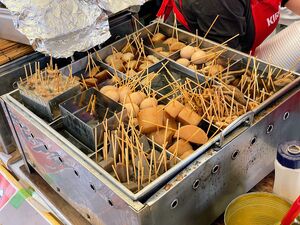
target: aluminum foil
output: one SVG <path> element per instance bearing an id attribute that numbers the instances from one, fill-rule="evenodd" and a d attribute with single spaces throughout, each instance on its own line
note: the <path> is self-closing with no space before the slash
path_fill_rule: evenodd
<path id="1" fill-rule="evenodd" d="M 107 11 L 114 13 L 116 13 L 125 9 L 131 6 L 135 6 L 144 4 L 147 0 L 91 0 L 93 1 L 99 5 L 102 8 Z"/>
<path id="2" fill-rule="evenodd" d="M 56 58 L 72 56 L 75 51 L 85 51 L 107 40 L 110 36 L 108 18 L 106 11 L 115 13 L 130 6 L 143 4 L 146 0 L 59 0 L 1 0 L 12 13 L 14 22 L 17 29 L 26 36 L 35 49 L 40 52 L 51 55 Z"/>

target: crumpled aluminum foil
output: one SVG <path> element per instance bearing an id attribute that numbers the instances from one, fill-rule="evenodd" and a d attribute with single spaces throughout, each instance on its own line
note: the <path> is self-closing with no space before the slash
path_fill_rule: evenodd
<path id="1" fill-rule="evenodd" d="M 148 0 L 93 0 L 91 1 L 97 2 L 98 5 L 105 10 L 114 13 L 116 13 L 125 9 L 131 6 L 141 5 L 145 3 Z"/>
<path id="2" fill-rule="evenodd" d="M 35 49 L 40 52 L 51 55 L 56 58 L 67 57 L 72 56 L 75 51 L 85 51 L 104 42 L 110 37 L 108 17 L 105 11 L 106 10 L 114 13 L 133 5 L 143 4 L 146 0 L 63 0 L 1 0 L 12 13 L 14 22 L 17 29 L 26 36 Z"/>

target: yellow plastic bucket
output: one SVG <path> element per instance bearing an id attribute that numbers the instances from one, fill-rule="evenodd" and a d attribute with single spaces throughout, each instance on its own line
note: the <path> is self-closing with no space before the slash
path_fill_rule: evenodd
<path id="1" fill-rule="evenodd" d="M 291 205 L 289 202 L 271 193 L 257 192 L 242 195 L 232 201 L 227 207 L 225 212 L 224 219 L 225 225 L 271 225 L 278 224 L 285 215 L 289 209 Z"/>

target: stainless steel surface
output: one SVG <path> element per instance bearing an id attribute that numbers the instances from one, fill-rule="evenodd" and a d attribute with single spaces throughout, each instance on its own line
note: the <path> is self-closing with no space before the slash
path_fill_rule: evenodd
<path id="1" fill-rule="evenodd" d="M 15 81 L 19 80 L 20 77 L 25 78 L 25 71 L 22 64 L 28 63 L 32 60 L 39 60 L 41 64 L 42 68 L 45 67 L 47 62 L 50 59 L 46 57 L 42 58 L 40 54 L 33 53 L 33 54 L 21 58 L 13 61 L 0 67 L 0 84 L 1 82 L 0 96 L 13 90 Z M 0 140 L 2 147 L 6 153 L 10 153 L 14 151 L 13 146 L 15 146 L 15 142 L 14 142 L 12 134 L 7 122 L 6 118 L 4 114 L 4 109 L 2 108 L 2 104 L 0 104 Z"/>
<path id="2" fill-rule="evenodd" d="M 64 225 L 89 225 L 90 223 L 83 217 L 72 207 L 53 190 L 38 174 L 34 173 L 28 173 L 28 172 L 23 164 L 19 169 L 18 177 L 22 179 L 32 187 L 35 191 L 43 200 L 52 211 L 59 219 Z M 14 169 L 14 173 L 16 173 Z"/>
<path id="3" fill-rule="evenodd" d="M 126 10 L 120 12 L 115 14 L 109 15 L 109 22 L 111 37 L 105 44 L 106 45 L 113 42 L 118 40 L 126 35 L 130 34 L 133 32 L 132 13 Z"/>
<path id="4" fill-rule="evenodd" d="M 265 176 L 272 171 L 277 147 L 279 143 L 294 139 L 299 139 L 300 135 L 297 131 L 300 124 L 300 107 L 297 103 L 300 96 L 299 77 L 294 82 L 279 91 L 254 110 L 247 113 L 238 118 L 226 128 L 207 143 L 198 148 L 193 154 L 173 167 L 163 175 L 135 195 L 117 181 L 87 156 L 79 143 L 58 132 L 55 122 L 50 125 L 26 108 L 18 98 L 18 91 L 3 96 L 10 123 L 16 140 L 26 162 L 36 170 L 60 195 L 93 224 L 134 224 L 145 225 L 176 224 L 184 225 L 209 224 L 223 212 L 226 206 L 234 197 L 249 190 Z M 157 71 L 163 64 L 175 74 L 179 72 L 179 78 L 183 79 L 196 77 L 194 72 L 177 64 L 171 59 L 163 58 L 159 63 L 149 68 L 149 72 Z M 236 61 L 235 65 L 245 64 L 248 56 L 226 47 L 227 57 L 233 57 Z M 87 63 L 87 59 L 85 58 L 80 61 L 71 65 L 75 73 L 80 73 Z M 98 52 L 101 57 L 107 57 L 112 46 L 121 47 L 121 41 Z M 173 33 L 169 25 L 159 24 L 161 30 L 167 29 L 163 32 Z M 180 31 L 182 37 L 192 41 L 194 37 L 186 32 Z M 155 29 L 156 23 L 141 30 L 143 36 L 147 29 Z M 261 61 L 252 61 L 260 64 L 259 70 L 267 65 Z M 211 46 L 216 44 L 205 40 L 203 43 Z M 202 74 L 195 74 L 199 79 L 203 81 Z M 121 78 L 125 74 L 118 73 Z M 272 125 L 273 129 L 267 129 Z"/>
<path id="5" fill-rule="evenodd" d="M 145 208 L 150 207 L 151 216 L 148 221 L 140 224 L 163 224 L 172 222 L 176 224 L 208 224 L 222 213 L 227 203 L 236 196 L 247 191 L 266 175 L 273 170 L 273 161 L 275 157 L 277 144 L 284 141 L 300 138 L 298 132 L 290 132 L 290 130 L 297 131 L 299 124 L 300 109 L 297 101 L 300 96 L 300 91 L 290 93 L 289 97 L 279 104 L 279 101 L 272 110 L 257 115 L 254 124 L 250 128 L 241 127 L 226 137 L 226 144 L 218 151 L 210 150 L 198 158 L 175 178 L 143 204 Z M 41 124 L 32 124 L 20 114 L 11 112 L 11 116 L 18 116 L 14 120 L 18 133 L 24 132 L 25 138 L 22 134 L 18 137 L 39 141 L 31 147 L 26 139 L 23 146 L 28 148 L 27 153 L 36 169 L 51 186 L 56 190 L 83 215 L 86 215 L 87 211 L 99 207 L 97 203 L 102 200 L 105 204 L 113 204 L 111 211 L 114 209 L 117 189 L 110 185 L 109 187 L 115 192 L 103 190 L 103 184 L 99 186 L 98 180 L 91 177 L 94 170 L 85 171 L 81 166 L 83 161 L 74 155 L 76 148 L 72 147 L 73 155 L 69 156 L 65 149 L 58 150 L 57 144 L 51 143 L 52 135 L 44 130 L 38 130 L 34 127 Z M 96 195 L 97 201 L 90 199 L 93 190 L 89 184 L 93 185 L 96 191 L 100 196 Z M 274 128 L 271 134 L 267 134 L 266 130 L 269 124 L 273 124 Z M 287 111 L 290 115 L 287 120 L 282 119 Z M 74 205 L 74 201 L 78 201 L 80 192 L 81 203 Z M 97 217 L 107 217 L 97 211 Z M 103 193 L 110 193 L 107 198 L 103 198 Z M 88 215 L 92 218 L 91 222 L 97 224 L 93 216 Z M 46 139 L 42 134 L 41 131 L 49 135 Z M 48 170 L 40 171 L 41 163 L 43 168 Z M 76 172 L 82 181 L 78 182 Z M 116 217 L 114 221 L 123 221 Z M 118 224 L 106 221 L 106 224 Z M 142 214 L 142 211 L 137 211 L 136 214 Z M 64 143 L 70 145 L 66 139 Z M 84 187 L 88 190 L 80 190 Z M 52 148 L 47 147 L 45 152 L 45 145 Z M 132 204 L 134 202 L 127 198 Z M 86 206 L 88 209 L 81 209 Z M 33 139 L 31 133 L 35 135 Z M 112 203 L 104 202 L 108 200 Z M 133 220 L 130 224 L 135 224 Z"/>
<path id="6" fill-rule="evenodd" d="M 15 151 L 15 145 L 14 141 L 12 137 L 12 133 L 10 129 L 9 128 L 3 109 L 0 102 L 0 146 L 3 151 L 7 154 L 9 154 Z"/>
<path id="7" fill-rule="evenodd" d="M 41 58 L 45 58 L 46 57 L 41 54 L 36 52 L 33 53 L 28 55 L 26 55 L 22 57 L 11 61 L 0 66 L 0 77 L 2 77 L 5 72 L 12 72 L 12 71 L 17 69 L 17 68 L 21 67 L 25 64 L 34 61 L 41 60 Z M 22 75 L 22 72 L 21 73 Z"/>
<path id="8" fill-rule="evenodd" d="M 107 224 L 112 220 L 114 225 L 123 222 L 126 224 L 139 224 L 139 216 L 134 211 L 139 211 L 144 207 L 141 203 L 133 201 L 112 184 L 113 183 L 103 176 L 103 171 L 99 170 L 99 166 L 72 144 L 65 138 L 50 127 L 42 120 L 25 108 L 20 105 L 15 99 L 9 96 L 6 100 L 4 96 L 10 115 L 13 124 L 21 144 L 20 146 L 25 156 L 27 161 L 47 182 L 56 191 L 68 202 L 93 224 Z M 9 107 L 17 103 L 20 107 Z"/>
<path id="9" fill-rule="evenodd" d="M 40 64 L 40 68 L 45 68 L 47 64 L 48 62 L 49 64 L 49 57 L 41 57 L 41 55 L 37 55 L 39 56 L 32 56 L 34 57 L 29 56 L 25 56 L 22 60 L 16 62 L 14 61 L 10 64 L 6 64 L 1 67 L 0 68 L 0 79 L 1 85 L 0 96 L 4 94 L 12 91 L 12 90 L 17 88 L 16 81 L 19 81 L 19 78 L 25 78 L 26 76 L 25 71 L 23 65 L 28 63 L 27 67 L 29 70 L 29 63 L 33 60 L 37 60 Z M 35 71 L 34 67 L 34 63 L 32 63 L 31 66 L 33 72 Z"/>
<path id="10" fill-rule="evenodd" d="M 227 137 L 224 146 L 216 151 L 211 149 L 197 159 L 169 183 L 147 202 L 153 215 L 160 219 L 155 224 L 179 224 L 184 225 L 195 224 L 210 224 L 220 215 L 221 215 L 229 202 L 239 195 L 248 191 L 256 184 L 274 169 L 274 162 L 276 154 L 277 145 L 286 141 L 293 140 L 299 140 L 300 136 L 299 130 L 300 122 L 300 106 L 298 103 L 300 95 L 299 85 L 298 88 L 275 103 L 269 108 L 256 115 L 254 123 L 250 128 L 239 128 Z M 268 134 L 267 129 L 271 123 L 274 127 L 272 131 Z M 172 203 L 176 200 L 177 202 L 176 207 L 172 207 Z M 289 112 L 289 118 L 285 119 L 286 112 Z"/>
<path id="11" fill-rule="evenodd" d="M 220 138 L 218 137 L 214 138 L 209 142 L 201 147 L 187 160 L 180 161 L 177 166 L 172 168 L 145 187 L 138 193 L 134 194 L 114 179 L 101 168 L 98 169 L 105 175 L 103 176 L 108 175 L 107 179 L 109 179 L 121 190 L 129 196 L 134 200 L 140 200 L 146 198 L 152 194 L 161 187 L 171 178 L 190 163 L 191 161 L 206 150 L 207 146 L 213 145 Z M 93 128 L 79 121 L 78 118 L 74 121 L 74 116 L 62 118 L 63 119 L 68 130 L 76 137 L 92 149 L 94 149 L 94 137 Z M 149 68 L 148 72 L 157 72 L 162 65 L 166 65 L 166 66 L 172 73 L 175 77 L 183 81 L 187 78 L 194 79 L 196 80 L 194 72 L 173 62 L 169 62 L 163 59 L 162 61 Z M 166 81 L 159 79 L 154 79 L 151 86 L 153 90 L 157 90 L 166 85 Z M 67 103 L 67 108 L 72 108 L 73 101 L 75 100 L 71 99 L 61 105 L 62 109 Z M 197 74 L 196 75 L 200 81 L 204 81 L 204 79 L 201 75 Z M 125 43 L 121 40 L 118 44 L 118 48 Z M 211 125 L 212 131 L 216 131 L 218 129 Z M 88 95 L 87 93 L 87 98 L 85 98 L 86 105 L 89 99 Z M 102 54 L 106 54 L 107 48 L 105 48 Z M 201 124 L 203 130 L 206 124 Z M 73 98 L 77 101 L 79 101 L 79 98 Z M 100 134 L 102 130 L 98 130 L 98 134 Z M 75 62 L 74 67 L 78 69 Z M 159 92 L 163 95 L 163 90 Z M 64 108 L 62 112 L 67 112 Z M 107 49 L 111 49 L 110 45 Z M 80 63 L 81 66 L 86 65 Z M 164 72 L 168 77 L 167 72 Z M 77 131 L 77 134 L 74 133 Z M 66 113 L 63 114 L 67 115 Z"/>
<path id="12" fill-rule="evenodd" d="M 80 93 L 80 87 L 81 89 L 79 82 L 73 84 L 73 86 L 69 87 L 66 91 L 58 95 L 53 97 L 50 99 L 46 99 L 42 97 L 38 97 L 35 93 L 28 90 L 26 86 L 22 84 L 18 83 L 18 86 L 20 91 L 20 95 L 22 99 L 22 101 L 26 106 L 28 108 L 33 112 L 38 115 L 42 118 L 47 120 L 48 121 L 52 121 L 56 119 L 60 116 L 59 104 L 70 98 L 75 95 Z M 65 80 L 67 78 L 63 76 Z"/>
<path id="13" fill-rule="evenodd" d="M 97 148 L 103 141 L 103 137 L 104 129 L 102 121 L 106 118 L 103 117 L 106 116 L 108 123 L 108 130 L 115 129 L 113 126 L 118 123 L 113 113 L 120 114 L 123 108 L 122 106 L 110 99 L 105 96 L 95 89 L 92 88 L 75 96 L 60 104 L 60 108 L 62 113 L 63 121 L 64 125 L 71 134 L 86 145 L 91 149 L 95 150 L 95 131 L 97 128 Z M 90 115 L 90 112 L 86 111 L 90 100 L 92 95 L 96 96 L 96 115 Z M 124 116 L 119 115 L 119 118 L 123 118 Z"/>

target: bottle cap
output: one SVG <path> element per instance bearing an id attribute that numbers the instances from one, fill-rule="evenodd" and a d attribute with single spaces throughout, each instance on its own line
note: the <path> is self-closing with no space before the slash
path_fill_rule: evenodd
<path id="1" fill-rule="evenodd" d="M 292 169 L 300 169 L 300 141 L 289 141 L 291 142 L 287 142 L 281 145 L 279 145 L 277 153 L 277 159 L 280 164 L 285 167 Z"/>

